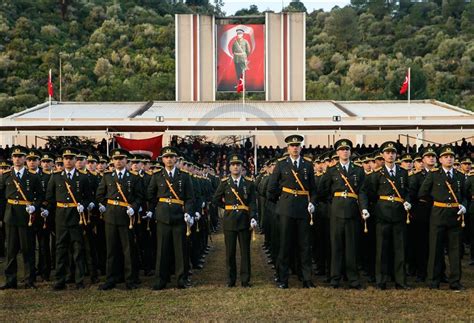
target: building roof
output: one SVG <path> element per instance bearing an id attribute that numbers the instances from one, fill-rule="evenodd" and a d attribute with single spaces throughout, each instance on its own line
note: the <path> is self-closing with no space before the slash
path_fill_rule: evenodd
<path id="1" fill-rule="evenodd" d="M 313 101 L 289 102 L 248 101 L 245 105 L 241 102 L 186 102 L 164 101 L 136 102 L 53 102 L 51 109 L 51 119 L 49 119 L 49 103 L 44 103 L 15 114 L 0 119 L 0 130 L 36 130 L 40 131 L 65 130 L 104 130 L 128 132 L 143 132 L 173 130 L 203 130 L 210 129 L 235 130 L 312 129 L 436 129 L 474 129 L 474 113 L 445 103 L 433 100 L 420 100 L 409 103 L 405 101 Z"/>

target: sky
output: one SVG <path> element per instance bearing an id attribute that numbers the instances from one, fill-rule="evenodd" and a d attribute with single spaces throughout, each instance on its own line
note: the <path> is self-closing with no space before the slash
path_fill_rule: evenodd
<path id="1" fill-rule="evenodd" d="M 246 1 L 238 0 L 224 0 L 224 8 L 223 8 L 227 15 L 232 15 L 238 10 L 244 8 L 248 8 L 250 5 L 255 4 L 258 6 L 259 11 L 263 11 L 269 9 L 278 12 L 282 10 L 282 3 L 284 7 L 289 4 L 290 0 L 277 1 L 273 0 Z M 340 7 L 350 4 L 350 0 L 302 0 L 309 13 L 315 9 L 322 9 L 326 11 L 330 11 L 336 5 Z"/>

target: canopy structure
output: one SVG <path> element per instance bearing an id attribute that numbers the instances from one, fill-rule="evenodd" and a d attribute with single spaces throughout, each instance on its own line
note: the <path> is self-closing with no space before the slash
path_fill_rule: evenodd
<path id="1" fill-rule="evenodd" d="M 365 136 L 386 133 L 400 133 L 413 135 L 420 140 L 426 139 L 427 133 L 451 134 L 453 138 L 470 137 L 474 132 L 474 113 L 436 100 L 420 100 L 409 103 L 405 101 L 311 101 L 289 102 L 253 101 L 244 103 L 232 101 L 218 102 L 183 102 L 167 101 L 133 102 L 63 102 L 43 103 L 0 120 L 0 128 L 3 144 L 14 143 L 12 138 L 20 136 L 99 135 L 120 133 L 125 135 L 158 133 L 186 135 L 228 135 L 245 134 L 278 137 L 284 133 L 297 131 L 305 135 L 318 134 L 351 134 L 357 137 L 357 142 L 367 142 Z"/>

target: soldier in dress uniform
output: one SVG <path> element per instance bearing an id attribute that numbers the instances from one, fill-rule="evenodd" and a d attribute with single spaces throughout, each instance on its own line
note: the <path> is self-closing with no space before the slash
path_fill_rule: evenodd
<path id="1" fill-rule="evenodd" d="M 239 80 L 248 68 L 248 57 L 251 52 L 250 50 L 250 46 L 248 42 L 244 37 L 244 29 L 236 29 L 237 38 L 232 45 L 232 52 L 234 56 L 233 58 L 236 74 L 237 82 Z"/>
<path id="2" fill-rule="evenodd" d="M 269 181 L 267 193 L 267 198 L 277 204 L 276 210 L 279 214 L 280 220 L 280 248 L 278 260 L 279 272 L 279 283 L 278 287 L 284 289 L 288 288 L 290 253 L 290 247 L 294 242 L 296 245 L 296 251 L 300 256 L 303 285 L 304 288 L 314 288 L 314 284 L 311 280 L 312 266 L 310 240 L 310 221 L 315 210 L 316 196 L 316 187 L 311 159 L 300 156 L 303 137 L 299 135 L 291 135 L 284 140 L 287 143 L 289 156 L 281 158 L 278 160 L 273 173 Z"/>
<path id="3" fill-rule="evenodd" d="M 406 283 L 405 260 L 406 238 L 406 226 L 407 212 L 411 209 L 410 198 L 408 191 L 408 172 L 399 166 L 395 164 L 397 153 L 396 142 L 388 141 L 381 145 L 381 152 L 385 162 L 383 167 L 375 170 L 373 174 L 367 177 L 363 190 L 360 201 L 363 216 L 366 220 L 370 215 L 369 210 L 369 199 L 376 200 L 374 213 L 376 218 L 376 273 L 377 289 L 386 290 L 386 285 L 390 274 L 391 252 L 393 247 L 393 266 L 396 289 L 410 289 Z"/>
<path id="4" fill-rule="evenodd" d="M 460 246 L 462 239 L 462 223 L 466 212 L 467 198 L 465 188 L 466 188 L 464 175 L 458 171 L 453 169 L 453 164 L 455 156 L 453 147 L 447 145 L 440 147 L 439 156 L 440 168 L 433 168 L 426 177 L 422 184 L 418 194 L 420 199 L 430 198 L 433 202 L 433 206 L 431 211 L 429 239 L 428 281 L 431 289 L 439 289 L 442 276 L 442 265 L 444 261 L 444 253 L 445 239 L 447 239 L 448 253 L 450 268 L 449 284 L 451 289 L 456 290 L 464 290 L 464 286 L 460 283 L 461 275 L 461 250 Z"/>
<path id="5" fill-rule="evenodd" d="M 429 223 L 431 210 L 433 202 L 431 197 L 418 198 L 418 193 L 421 186 L 428 174 L 434 167 L 436 163 L 436 159 L 437 155 L 435 150 L 431 147 L 425 147 L 421 152 L 421 160 L 423 164 L 423 168 L 414 171 L 409 177 L 409 190 L 413 207 L 411 211 L 411 224 L 414 234 L 413 238 L 414 238 L 411 248 L 413 249 L 414 259 L 414 269 L 416 277 L 416 282 L 425 282 L 427 274 L 427 270 L 429 237 Z"/>
<path id="6" fill-rule="evenodd" d="M 56 249 L 56 270 L 55 275 L 56 281 L 53 287 L 54 290 L 62 290 L 66 288 L 66 281 L 67 267 L 69 263 L 68 256 L 70 250 L 72 251 L 73 259 L 75 266 L 75 278 L 76 288 L 80 289 L 84 288 L 84 277 L 85 267 L 84 250 L 83 229 L 80 223 L 85 223 L 84 210 L 92 201 L 90 183 L 86 173 L 75 168 L 76 160 L 77 150 L 72 148 L 66 148 L 62 150 L 62 155 L 64 166 L 64 170 L 54 172 L 49 180 L 46 193 L 46 199 L 48 206 L 44 212 L 47 216 L 54 211 L 55 217 Z"/>
<path id="7" fill-rule="evenodd" d="M 11 154 L 13 166 L 11 170 L 4 171 L 0 178 L 0 223 L 5 223 L 7 257 L 6 261 L 5 272 L 6 283 L 2 286 L 0 286 L 0 290 L 11 289 L 17 288 L 17 255 L 21 251 L 23 257 L 25 272 L 25 288 L 35 288 L 34 251 L 32 226 L 35 212 L 39 211 L 44 199 L 44 193 L 39 176 L 34 171 L 28 171 L 24 165 L 26 156 L 28 151 L 25 147 L 17 146 L 12 148 Z"/>
<path id="8" fill-rule="evenodd" d="M 0 220 L 0 258 L 6 257 L 5 256 L 5 227 Z M 12 166 L 10 162 L 8 161 L 2 160 L 4 161 L 0 161 L 0 176 L 5 172 L 10 171 L 11 166 Z M 0 205 L 0 215 L 3 214 L 4 208 L 4 206 Z M 0 260 L 1 264 L 2 260 Z"/>
<path id="9" fill-rule="evenodd" d="M 318 197 L 325 201 L 330 200 L 330 227 L 331 249 L 331 286 L 334 288 L 339 288 L 344 269 L 348 279 L 350 288 L 357 289 L 362 289 L 357 266 L 357 253 L 358 241 L 360 230 L 360 221 L 359 198 L 360 190 L 364 183 L 365 178 L 365 174 L 362 168 L 350 161 L 351 152 L 353 145 L 351 141 L 347 139 L 339 139 L 334 146 L 340 161 L 334 166 L 329 168 L 323 176 L 320 182 L 318 192 Z"/>
<path id="10" fill-rule="evenodd" d="M 183 172 L 176 167 L 177 153 L 173 147 L 163 147 L 161 151 L 162 161 L 165 164 L 163 169 L 155 171 L 148 187 L 147 196 L 149 204 L 149 210 L 153 211 L 157 224 L 157 256 L 155 274 L 156 281 L 152 290 L 160 290 L 165 289 L 170 277 L 170 248 L 172 243 L 174 249 L 175 269 L 175 273 L 177 278 L 178 288 L 182 289 L 187 288 L 185 268 L 184 250 L 186 242 L 186 235 L 194 223 L 193 213 L 194 207 L 194 192 L 191 177 L 188 173 Z"/>
<path id="11" fill-rule="evenodd" d="M 470 258 L 469 265 L 474 267 L 474 170 L 471 170 L 466 181 L 466 186 L 468 205 L 467 210 L 468 208 L 468 219 L 470 222 Z"/>
<path id="12" fill-rule="evenodd" d="M 230 176 L 223 178 L 213 198 L 214 203 L 224 209 L 223 225 L 226 250 L 227 287 L 235 287 L 237 275 L 236 256 L 237 239 L 239 241 L 241 262 L 240 278 L 242 287 L 250 287 L 251 268 L 250 251 L 251 230 L 256 230 L 257 224 L 256 218 L 257 216 L 256 191 L 254 183 L 250 178 L 242 176 L 242 168 L 243 160 L 236 154 L 230 156 L 229 163 Z"/>
<path id="13" fill-rule="evenodd" d="M 115 288 L 118 279 L 117 272 L 121 271 L 113 267 L 118 264 L 119 252 L 123 258 L 125 285 L 126 289 L 136 289 L 135 278 L 133 274 L 132 261 L 132 252 L 134 216 L 139 210 L 141 204 L 144 198 L 144 191 L 143 184 L 140 177 L 136 174 L 131 173 L 126 167 L 129 154 L 125 149 L 112 149 L 111 154 L 114 165 L 114 171 L 106 171 L 98 187 L 96 198 L 103 206 L 101 211 L 104 215 L 107 253 L 106 277 L 106 281 L 103 285 L 99 286 L 99 290 L 109 290 Z"/>

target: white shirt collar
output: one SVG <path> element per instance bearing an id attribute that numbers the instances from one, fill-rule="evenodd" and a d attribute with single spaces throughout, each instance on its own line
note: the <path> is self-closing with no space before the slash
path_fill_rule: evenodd
<path id="1" fill-rule="evenodd" d="M 121 172 L 122 176 L 123 177 L 126 171 L 126 169 L 124 168 L 121 170 L 116 169 L 116 173 L 118 177 L 119 176 Z"/>
<path id="2" fill-rule="evenodd" d="M 450 173 L 452 176 L 453 172 L 453 169 L 452 168 L 449 170 L 448 170 L 444 168 L 443 169 L 446 174 Z"/>
<path id="3" fill-rule="evenodd" d="M 396 165 L 393 166 L 393 168 L 389 168 L 386 164 L 385 167 L 389 173 L 393 170 L 393 174 L 396 174 Z"/>
<path id="4" fill-rule="evenodd" d="M 236 182 L 234 181 L 237 181 L 237 185 L 239 185 L 240 184 L 241 176 L 240 174 L 238 178 L 233 178 L 235 177 L 231 176 L 234 183 Z"/>
<path id="5" fill-rule="evenodd" d="M 340 166 L 346 169 L 347 171 L 349 168 L 350 162 L 349 160 L 346 164 L 342 164 L 342 162 L 339 162 Z"/>
<path id="6" fill-rule="evenodd" d="M 291 162 L 293 165 L 295 161 L 297 162 L 297 166 L 299 167 L 301 158 L 301 156 L 297 156 L 299 157 L 296 159 L 294 159 L 290 156 L 289 156 L 291 160 Z"/>
<path id="7" fill-rule="evenodd" d="M 166 173 L 169 175 L 170 172 L 172 173 L 172 177 L 174 177 L 176 171 L 176 167 L 172 167 L 174 168 L 170 171 L 166 170 L 165 168 Z"/>
<path id="8" fill-rule="evenodd" d="M 64 170 L 64 171 L 66 175 L 70 173 L 72 178 L 73 176 L 74 178 L 75 170 L 76 170 L 74 167 L 73 169 L 69 171 L 65 169 Z"/>
<path id="9" fill-rule="evenodd" d="M 20 173 L 20 177 L 21 177 L 23 176 L 26 169 L 24 166 L 19 170 L 14 169 L 15 175 L 19 172 Z"/>

